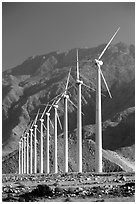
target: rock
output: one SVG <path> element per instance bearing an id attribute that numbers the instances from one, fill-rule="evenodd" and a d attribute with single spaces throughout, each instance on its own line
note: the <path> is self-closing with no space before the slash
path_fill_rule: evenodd
<path id="1" fill-rule="evenodd" d="M 65 198 L 64 202 L 72 202 L 71 198 L 69 197 L 71 196 L 67 196 L 67 198 Z"/>
<path id="2" fill-rule="evenodd" d="M 77 190 L 73 187 L 69 187 L 68 190 L 69 195 L 70 194 L 74 194 L 76 191 Z"/>
<path id="3" fill-rule="evenodd" d="M 55 194 L 58 195 L 62 195 L 64 191 L 64 189 L 60 187 L 56 187 L 55 190 Z"/>
<path id="4" fill-rule="evenodd" d="M 51 188 L 47 185 L 43 184 L 44 185 L 38 185 L 37 188 L 32 191 L 33 194 L 39 196 L 39 197 L 44 196 L 52 196 L 53 194 L 53 192 Z"/>

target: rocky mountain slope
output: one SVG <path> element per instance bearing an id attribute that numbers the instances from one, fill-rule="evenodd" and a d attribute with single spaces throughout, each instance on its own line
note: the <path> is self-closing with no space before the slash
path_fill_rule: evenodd
<path id="1" fill-rule="evenodd" d="M 76 77 L 76 48 L 62 53 L 60 52 L 54 52 L 44 55 L 30 57 L 20 65 L 16 67 L 3 72 L 3 87 L 2 91 L 3 99 L 3 120 L 2 124 L 3 128 L 3 134 L 2 138 L 3 144 L 3 156 L 7 155 L 17 149 L 18 149 L 18 141 L 29 123 L 35 116 L 38 109 L 40 108 L 40 112 L 44 111 L 45 104 L 62 91 L 64 88 L 70 67 L 72 68 L 69 86 L 70 87 L 69 92 L 71 100 L 76 104 L 77 102 L 77 91 L 75 83 Z M 135 49 L 133 45 L 128 46 L 121 42 L 115 45 L 111 45 L 102 58 L 103 62 L 102 70 L 110 88 L 113 97 L 111 100 L 107 94 L 103 81 L 102 84 L 102 93 L 106 96 L 102 96 L 102 102 L 103 134 L 103 148 L 106 150 L 110 150 L 129 158 L 133 161 L 134 159 L 134 144 L 135 138 L 134 125 L 134 116 L 135 110 L 134 106 L 135 88 Z M 83 118 L 83 141 L 94 141 L 95 133 L 95 91 L 82 86 L 82 107 L 84 115 Z M 94 64 L 94 60 L 102 51 L 105 45 L 101 45 L 95 48 L 79 49 L 80 70 L 81 78 L 88 86 L 95 88 L 96 84 L 96 68 Z M 69 129 L 70 137 L 73 137 L 74 142 L 76 137 L 75 131 L 76 127 L 76 108 L 69 103 Z M 63 120 L 63 101 L 61 101 L 59 105 L 59 112 L 58 110 L 62 122 Z M 72 160 L 76 160 L 71 149 Z M 51 111 L 51 119 L 54 120 L 53 113 Z M 62 133 L 62 129 L 58 129 L 58 134 Z M 51 127 L 51 134 L 53 137 L 53 131 Z M 87 160 L 88 153 L 85 154 Z M 73 169 L 75 169 L 74 162 L 73 163 Z"/>

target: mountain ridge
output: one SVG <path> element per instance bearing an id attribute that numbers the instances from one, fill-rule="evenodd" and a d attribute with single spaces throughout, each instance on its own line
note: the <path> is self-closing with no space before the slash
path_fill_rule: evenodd
<path id="1" fill-rule="evenodd" d="M 18 148 L 18 142 L 20 137 L 23 133 L 29 122 L 34 118 L 37 111 L 40 107 L 41 113 L 44 109 L 45 104 L 62 91 L 65 85 L 67 76 L 70 68 L 71 68 L 71 75 L 69 85 L 69 92 L 71 100 L 76 104 L 77 102 L 77 89 L 75 84 L 76 76 L 76 48 L 62 53 L 56 52 L 52 52 L 46 55 L 41 55 L 33 57 L 30 57 L 20 65 L 3 72 L 3 87 L 2 91 L 3 99 L 3 122 L 2 126 L 3 134 L 3 155 L 8 154 Z M 135 106 L 135 55 L 135 47 L 132 45 L 128 46 L 121 42 L 115 45 L 111 45 L 104 55 L 102 59 L 104 63 L 102 67 L 102 70 L 112 94 L 112 101 L 109 97 L 103 82 L 102 83 L 102 113 L 103 123 L 107 120 L 111 120 L 115 115 L 125 111 Z M 96 85 L 96 68 L 94 64 L 94 60 L 103 49 L 105 44 L 93 48 L 79 49 L 80 71 L 81 79 L 89 86 L 95 89 Z M 95 124 L 95 91 L 82 86 L 82 108 L 85 115 L 83 117 L 83 129 L 85 125 Z M 76 108 L 69 104 L 69 133 L 73 132 L 76 127 Z M 63 122 L 63 102 L 61 101 L 59 105 L 59 114 Z M 131 129 L 134 138 L 134 112 L 131 120 L 132 125 Z M 52 122 L 54 121 L 53 112 L 52 110 L 51 115 Z M 128 112 L 127 118 L 129 118 L 130 113 Z M 62 132 L 59 128 L 59 134 Z"/>

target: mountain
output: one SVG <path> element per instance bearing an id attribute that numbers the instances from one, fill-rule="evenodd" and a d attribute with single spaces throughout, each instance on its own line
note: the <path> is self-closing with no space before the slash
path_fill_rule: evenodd
<path id="1" fill-rule="evenodd" d="M 69 86 L 70 99 L 76 104 L 77 102 L 77 89 L 75 84 L 76 74 L 76 49 L 72 49 L 64 52 L 53 52 L 48 54 L 30 57 L 20 65 L 16 67 L 3 72 L 2 92 L 3 100 L 2 130 L 3 156 L 8 155 L 18 149 L 18 143 L 21 136 L 31 120 L 35 118 L 36 113 L 39 108 L 41 113 L 44 109 L 46 103 L 63 91 L 70 67 L 72 68 Z M 134 117 L 135 109 L 135 48 L 133 44 L 129 46 L 121 42 L 114 45 L 111 45 L 102 58 L 103 63 L 102 70 L 109 86 L 113 98 L 111 100 L 109 97 L 104 84 L 102 80 L 102 106 L 103 132 L 103 145 L 104 151 L 115 151 L 116 154 L 130 158 L 130 160 L 134 160 L 134 151 L 135 131 L 134 133 L 135 121 Z M 98 57 L 106 44 L 103 44 L 93 48 L 83 48 L 79 49 L 80 70 L 81 78 L 84 82 L 84 83 L 93 88 L 96 88 L 96 68 L 93 60 Z M 94 144 L 95 130 L 95 91 L 82 86 L 82 107 L 84 115 L 83 118 L 83 131 L 84 135 L 89 134 L 89 138 Z M 69 103 L 69 131 L 70 135 L 74 135 L 74 141 L 76 137 L 74 133 L 76 128 L 76 108 Z M 63 101 L 61 101 L 59 105 L 59 114 L 63 122 Z M 58 135 L 62 134 L 62 130 L 59 128 Z M 51 119 L 54 120 L 53 113 L 51 111 Z M 53 137 L 53 131 L 51 127 L 51 134 Z M 71 159 L 74 159 L 74 154 Z"/>

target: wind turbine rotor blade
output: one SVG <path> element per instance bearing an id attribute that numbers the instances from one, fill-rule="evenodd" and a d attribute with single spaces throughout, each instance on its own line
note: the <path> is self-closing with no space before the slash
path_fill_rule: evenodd
<path id="1" fill-rule="evenodd" d="M 49 113 L 52 107 L 52 105 L 51 105 L 47 112 Z"/>
<path id="2" fill-rule="evenodd" d="M 71 68 L 70 68 L 67 80 L 66 84 L 65 91 L 67 91 L 69 82 L 70 76 Z"/>
<path id="3" fill-rule="evenodd" d="M 49 105 L 48 102 L 42 114 L 41 119 L 42 119 L 48 106 Z"/>
<path id="4" fill-rule="evenodd" d="M 89 89 L 96 91 L 95 89 L 83 83 L 83 85 Z"/>
<path id="5" fill-rule="evenodd" d="M 28 133 L 29 130 L 31 126 L 33 121 L 31 121 L 26 129 L 25 133 L 24 131 L 25 134 Z"/>
<path id="6" fill-rule="evenodd" d="M 78 108 L 68 97 L 69 102 L 77 109 Z M 82 113 L 81 111 L 82 115 L 84 115 L 83 111 Z"/>
<path id="7" fill-rule="evenodd" d="M 64 91 L 61 96 L 56 102 L 57 105 L 62 98 L 65 93 Z"/>
<path id="8" fill-rule="evenodd" d="M 77 107 L 68 97 L 69 102 L 77 109 Z"/>
<path id="9" fill-rule="evenodd" d="M 55 99 L 52 104 L 50 106 L 49 110 L 46 112 L 49 113 L 55 102 Z"/>
<path id="10" fill-rule="evenodd" d="M 42 132 L 37 128 L 37 130 L 40 134 Z"/>
<path id="11" fill-rule="evenodd" d="M 34 126 L 35 120 L 34 120 L 32 124 L 30 129 Z"/>
<path id="12" fill-rule="evenodd" d="M 36 124 L 38 117 L 40 109 L 38 109 L 37 115 L 36 115 L 34 124 Z"/>
<path id="13" fill-rule="evenodd" d="M 49 102 L 51 102 L 61 95 L 63 93 L 61 93 L 59 94 L 50 100 Z"/>
<path id="14" fill-rule="evenodd" d="M 110 40 L 100 55 L 98 59 L 99 61 L 103 55 L 111 43 L 114 38 L 118 32 L 120 28 L 121 27 L 119 27 Z"/>
<path id="15" fill-rule="evenodd" d="M 61 129 L 62 131 L 62 125 L 58 114 L 57 112 L 57 118 Z"/>
<path id="16" fill-rule="evenodd" d="M 112 97 L 112 96 L 109 89 L 106 81 L 102 71 L 101 70 L 100 66 L 98 64 L 98 68 L 100 72 L 106 87 L 109 95 L 110 97 L 111 99 Z"/>
<path id="17" fill-rule="evenodd" d="M 78 54 L 78 48 L 77 50 L 77 80 L 79 80 L 79 67 Z"/>
<path id="18" fill-rule="evenodd" d="M 50 118 L 49 119 L 50 123 L 53 129 L 54 129 L 54 126 Z"/>

